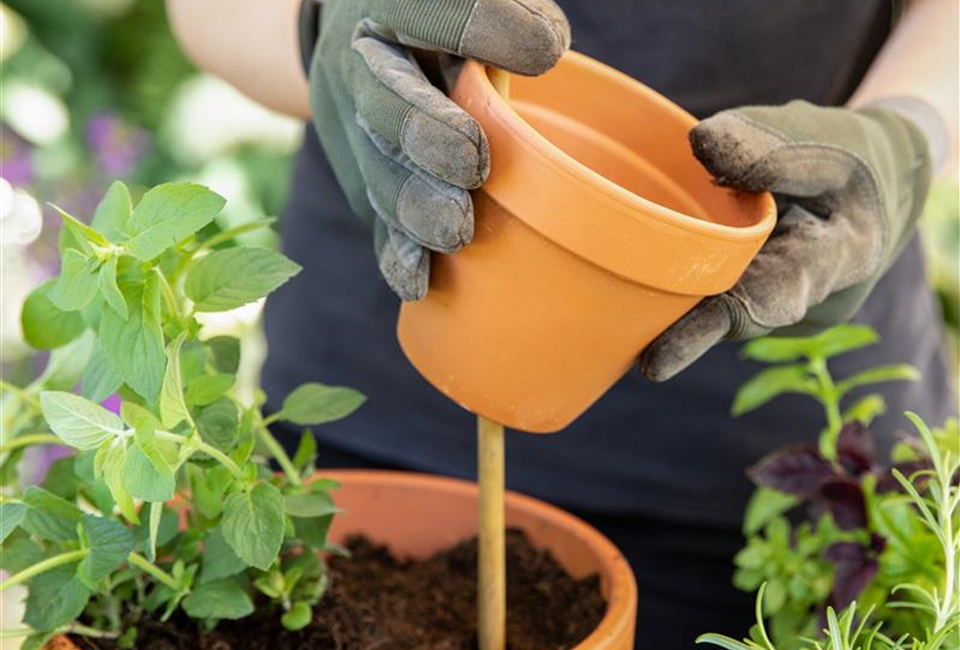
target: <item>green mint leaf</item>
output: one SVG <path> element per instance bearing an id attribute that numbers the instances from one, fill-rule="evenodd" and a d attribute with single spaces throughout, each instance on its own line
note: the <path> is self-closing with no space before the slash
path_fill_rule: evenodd
<path id="1" fill-rule="evenodd" d="M 892 364 L 872 368 L 865 370 L 837 383 L 837 391 L 841 396 L 853 389 L 858 387 L 893 381 L 920 381 L 921 373 L 913 366 L 906 364 Z"/>
<path id="2" fill-rule="evenodd" d="M 82 315 L 77 312 L 65 312 L 57 308 L 50 299 L 48 295 L 54 284 L 55 280 L 49 280 L 36 288 L 26 299 L 21 310 L 21 325 L 26 342 L 35 349 L 52 349 L 60 347 L 79 337 L 86 328 Z"/>
<path id="3" fill-rule="evenodd" d="M 129 401 L 122 401 L 120 408 L 120 416 L 127 425 L 131 427 L 135 427 L 139 419 L 145 418 L 153 422 L 157 429 L 157 421 L 151 411 L 135 402 Z"/>
<path id="4" fill-rule="evenodd" d="M 227 468 L 215 467 L 206 471 L 195 465 L 188 465 L 189 478 L 191 489 L 191 496 L 194 507 L 206 518 L 212 520 L 218 518 L 223 511 L 223 496 L 232 478 L 228 471 L 224 477 L 223 472 Z"/>
<path id="5" fill-rule="evenodd" d="M 278 252 L 266 248 L 252 247 L 241 247 L 215 251 L 199 260 L 189 272 L 185 285 L 185 293 L 193 301 L 196 311 L 205 312 L 226 311 L 254 301 L 266 296 L 299 272 L 301 267 Z"/>
<path id="6" fill-rule="evenodd" d="M 109 306 L 125 321 L 128 317 L 128 310 L 126 301 L 117 284 L 117 266 L 118 258 L 112 255 L 101 267 L 98 274 L 98 284 L 100 292 Z"/>
<path id="7" fill-rule="evenodd" d="M 83 513 L 72 503 L 42 488 L 31 486 L 24 491 L 22 499 L 27 509 L 21 524 L 24 529 L 40 538 L 56 542 L 66 542 L 76 539 L 77 535 L 76 526 Z"/>
<path id="8" fill-rule="evenodd" d="M 300 386 L 287 396 L 282 405 L 281 414 L 282 419 L 301 425 L 313 425 L 325 423 L 340 419 L 350 414 L 362 405 L 366 398 L 359 392 L 349 388 L 323 385 L 319 383 L 308 383 Z"/>
<path id="9" fill-rule="evenodd" d="M 236 380 L 235 375 L 221 374 L 215 374 L 213 375 L 203 375 L 195 379 L 189 386 L 186 393 L 186 401 L 188 404 L 201 406 L 209 404 L 221 398 L 226 392 L 232 388 Z"/>
<path id="10" fill-rule="evenodd" d="M 301 601 L 295 603 L 291 609 L 283 614 L 281 618 L 281 623 L 284 628 L 291 631 L 298 631 L 308 626 L 312 619 L 312 610 L 309 604 Z"/>
<path id="11" fill-rule="evenodd" d="M 128 223 L 133 210 L 131 197 L 127 186 L 119 181 L 115 181 L 111 185 L 96 209 L 91 224 L 92 228 L 100 232 L 112 243 L 119 243 L 128 237 Z"/>
<path id="12" fill-rule="evenodd" d="M 151 260 L 173 245 L 195 233 L 211 221 L 222 210 L 225 200 L 220 196 L 204 187 L 189 183 L 167 183 L 155 187 L 147 192 L 136 206 L 129 220 L 128 229 L 132 236 L 124 244 L 126 251 L 141 260 Z"/>
<path id="13" fill-rule="evenodd" d="M 339 511 L 329 494 L 322 492 L 308 494 L 298 494 L 286 495 L 284 499 L 285 511 L 289 516 L 299 518 L 309 518 L 318 517 L 335 514 Z"/>
<path id="14" fill-rule="evenodd" d="M 295 537 L 300 540 L 306 545 L 316 550 L 325 550 L 327 547 L 327 536 L 333 520 L 333 515 L 313 518 L 292 518 L 294 529 Z"/>
<path id="15" fill-rule="evenodd" d="M 97 292 L 98 283 L 97 268 L 97 261 L 73 249 L 69 249 L 63 254 L 60 275 L 55 282 L 49 293 L 49 298 L 56 307 L 63 311 L 72 311 L 79 310 L 89 304 Z"/>
<path id="16" fill-rule="evenodd" d="M 104 481 L 107 485 L 113 498 L 124 517 L 132 523 L 140 523 L 133 499 L 124 482 L 124 470 L 126 463 L 127 450 L 125 446 L 111 443 L 105 443 L 98 452 L 96 460 L 101 468 L 98 474 L 102 474 Z"/>
<path id="17" fill-rule="evenodd" d="M 0 503 L 0 543 L 3 543 L 7 538 L 21 523 L 24 519 L 27 509 L 27 505 L 20 503 Z"/>
<path id="18" fill-rule="evenodd" d="M 229 336 L 218 336 L 204 341 L 204 346 L 209 354 L 212 365 L 218 372 L 228 374 L 236 374 L 239 368 L 240 356 L 240 342 L 237 338 Z"/>
<path id="19" fill-rule="evenodd" d="M 250 597 L 235 579 L 228 579 L 202 584 L 191 592 L 183 601 L 182 606 L 187 615 L 193 618 L 206 619 L 228 619 L 233 620 L 243 618 L 253 613 L 254 607 Z"/>
<path id="20" fill-rule="evenodd" d="M 80 564 L 78 571 L 87 585 L 95 584 L 115 570 L 127 557 L 134 548 L 135 542 L 133 533 L 119 522 L 87 513 L 81 519 L 80 524 L 87 541 L 89 553 Z"/>
<path id="21" fill-rule="evenodd" d="M 221 527 L 217 526 L 208 533 L 202 561 L 202 570 L 200 578 L 200 584 L 208 583 L 233 576 L 247 569 L 247 564 L 238 557 L 224 539 Z"/>
<path id="22" fill-rule="evenodd" d="M 108 241 L 103 235 L 93 228 L 74 217 L 59 207 L 51 204 L 63 221 L 63 225 L 73 236 L 77 245 L 85 252 L 92 252 L 90 245 L 91 244 L 103 247 L 110 245 Z"/>
<path id="23" fill-rule="evenodd" d="M 41 409 L 46 420 L 53 432 L 68 445 L 81 450 L 96 449 L 105 441 L 115 436 L 122 435 L 125 429 L 122 420 L 112 412 L 79 396 L 70 393 L 55 391 L 45 391 L 40 394 Z"/>
<path id="24" fill-rule="evenodd" d="M 886 412 L 887 408 L 886 402 L 882 395 L 878 394 L 869 394 L 858 400 L 845 411 L 842 416 L 843 422 L 848 422 L 857 421 L 861 423 L 865 426 L 869 426 L 874 419 Z"/>
<path id="25" fill-rule="evenodd" d="M 124 383 L 149 402 L 156 400 L 162 384 L 166 361 L 161 323 L 160 288 L 157 276 L 151 272 L 144 282 L 121 282 L 120 287 L 129 309 L 129 316 L 125 320 L 112 310 L 105 310 L 101 317 L 99 332 L 99 342 L 107 358 Z"/>
<path id="26" fill-rule="evenodd" d="M 756 409 L 778 396 L 785 393 L 800 393 L 809 394 L 816 390 L 816 382 L 808 375 L 805 364 L 793 364 L 765 369 L 757 374 L 740 387 L 735 397 L 732 409 L 733 415 L 738 416 Z"/>
<path id="27" fill-rule="evenodd" d="M 13 531 L 0 548 L 0 568 L 12 575 L 17 573 L 36 564 L 44 559 L 43 551 L 30 537 L 28 532 L 21 528 Z"/>
<path id="28" fill-rule="evenodd" d="M 186 337 L 186 332 L 184 332 L 168 344 L 165 352 L 167 362 L 160 395 L 159 407 L 162 422 L 165 427 L 171 428 L 182 421 L 191 419 L 189 411 L 183 397 L 183 385 L 180 360 L 180 353 L 182 345 Z"/>
<path id="29" fill-rule="evenodd" d="M 29 589 L 23 621 L 27 625 L 38 631 L 51 631 L 58 627 L 74 622 L 84 610 L 92 592 L 76 577 L 76 564 L 67 564 L 39 574 L 29 582 Z"/>
<path id="30" fill-rule="evenodd" d="M 196 420 L 196 424 L 201 436 L 204 441 L 222 451 L 227 452 L 233 449 L 239 438 L 239 417 L 236 406 L 229 398 L 223 397 L 213 402 L 201 410 Z"/>
<path id="31" fill-rule="evenodd" d="M 75 387 L 91 357 L 96 344 L 96 335 L 88 329 L 79 337 L 52 352 L 43 373 L 34 383 L 47 390 L 70 390 Z"/>
<path id="32" fill-rule="evenodd" d="M 317 449 L 316 440 L 311 430 L 305 430 L 302 434 L 292 462 L 296 468 L 302 472 L 315 461 L 317 454 Z"/>
<path id="33" fill-rule="evenodd" d="M 235 492 L 228 497 L 225 503 L 222 524 L 224 538 L 239 558 L 248 564 L 262 570 L 267 570 L 277 557 L 280 550 L 284 534 L 284 503 L 282 494 L 276 486 L 266 482 L 259 482 L 248 491 Z"/>
<path id="34" fill-rule="evenodd" d="M 75 502 L 79 489 L 80 480 L 74 470 L 75 457 L 69 456 L 55 460 L 49 467 L 41 485 L 42 488 L 68 501 Z"/>
<path id="35" fill-rule="evenodd" d="M 743 524 L 743 532 L 746 537 L 756 534 L 774 518 L 782 514 L 797 504 L 799 500 L 794 496 L 779 491 L 761 487 L 755 490 L 746 508 Z"/>
<path id="36" fill-rule="evenodd" d="M 102 402 L 119 389 L 123 382 L 119 375 L 113 368 L 98 342 L 90 358 L 89 362 L 84 369 L 81 378 L 81 391 L 84 397 L 94 402 Z"/>
<path id="37" fill-rule="evenodd" d="M 126 451 L 122 464 L 121 479 L 124 487 L 132 497 L 151 502 L 162 502 L 173 498 L 175 487 L 175 479 L 173 471 L 156 446 L 153 423 L 147 418 L 142 418 L 137 421 L 135 442 Z"/>

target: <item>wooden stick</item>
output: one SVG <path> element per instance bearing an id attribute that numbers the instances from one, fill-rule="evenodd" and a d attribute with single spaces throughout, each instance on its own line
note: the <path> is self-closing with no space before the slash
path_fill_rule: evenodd
<path id="1" fill-rule="evenodd" d="M 505 554 L 504 487 L 505 480 L 504 437 L 504 427 L 478 415 L 479 535 L 478 564 L 478 650 L 506 650 L 506 577 Z M 509 102 L 509 73 L 498 68 L 488 68 L 490 80 L 499 95 Z"/>
<path id="2" fill-rule="evenodd" d="M 506 646 L 506 578 L 505 555 L 504 486 L 504 427 L 478 415 L 478 456 L 479 502 L 478 603 L 478 638 L 479 650 L 504 650 Z"/>

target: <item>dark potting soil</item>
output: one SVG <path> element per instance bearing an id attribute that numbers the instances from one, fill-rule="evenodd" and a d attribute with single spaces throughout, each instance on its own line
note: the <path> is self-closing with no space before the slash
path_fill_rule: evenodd
<path id="1" fill-rule="evenodd" d="M 387 549 L 359 536 L 348 541 L 351 559 L 335 557 L 329 562 L 330 586 L 315 611 L 313 622 L 305 629 L 294 633 L 282 629 L 277 612 L 261 608 L 253 617 L 239 621 L 222 621 L 213 632 L 200 636 L 196 623 L 183 617 L 165 624 L 142 620 L 136 647 L 143 650 L 476 650 L 476 593 L 477 539 L 462 543 L 422 561 L 397 560 Z M 507 531 L 508 598 L 508 650 L 563 650 L 578 644 L 599 624 L 606 606 L 600 593 L 597 575 L 578 581 L 569 576 L 546 551 L 534 548 L 520 530 Z M 86 650 L 119 650 L 113 643 L 85 641 L 79 645 Z"/>

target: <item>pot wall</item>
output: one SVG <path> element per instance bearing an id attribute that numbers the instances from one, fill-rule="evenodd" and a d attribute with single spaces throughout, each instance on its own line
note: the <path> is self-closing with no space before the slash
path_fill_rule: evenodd
<path id="1" fill-rule="evenodd" d="M 512 428 L 534 432 L 554 432 L 570 424 L 624 374 L 653 339 L 706 296 L 723 292 L 735 283 L 775 224 L 775 208 L 771 196 L 736 193 L 717 187 L 691 153 L 687 138 L 695 118 L 643 85 L 582 55 L 571 53 L 542 78 L 513 78 L 510 105 L 497 96 L 480 64 L 466 63 L 452 97 L 481 123 L 490 143 L 492 168 L 488 182 L 473 194 L 476 226 L 474 241 L 455 255 L 434 255 L 430 290 L 424 300 L 402 305 L 397 334 L 408 359 L 437 389 L 467 409 Z"/>

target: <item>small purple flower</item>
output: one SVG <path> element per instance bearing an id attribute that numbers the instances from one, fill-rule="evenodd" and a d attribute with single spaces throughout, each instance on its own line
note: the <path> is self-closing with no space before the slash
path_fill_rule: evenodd
<path id="1" fill-rule="evenodd" d="M 0 175 L 13 185 L 19 187 L 24 187 L 30 185 L 34 177 L 34 171 L 31 156 L 31 146 L 11 129 L 0 123 Z"/>
<path id="2" fill-rule="evenodd" d="M 115 115 L 108 113 L 98 113 L 89 120 L 86 127 L 86 141 L 93 151 L 99 165 L 104 172 L 112 176 L 125 176 L 131 173 L 150 146 L 149 134 L 144 130 L 125 123 Z"/>
<path id="3" fill-rule="evenodd" d="M 114 413 L 119 414 L 122 401 L 118 394 L 114 393 L 105 399 L 101 404 L 105 408 L 110 411 Z"/>

